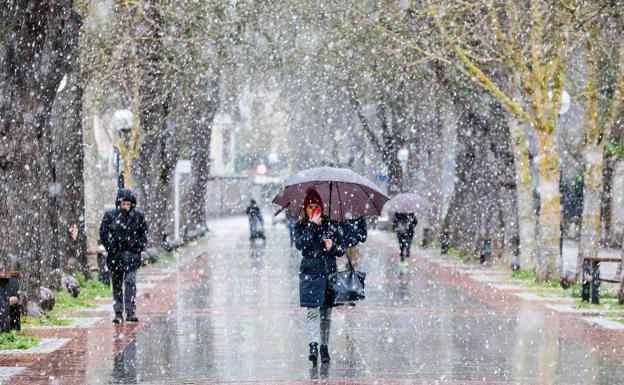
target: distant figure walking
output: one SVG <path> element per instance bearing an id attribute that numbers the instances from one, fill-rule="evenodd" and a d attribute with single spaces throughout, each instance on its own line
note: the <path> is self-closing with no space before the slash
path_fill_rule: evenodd
<path id="1" fill-rule="evenodd" d="M 100 239 L 107 252 L 107 266 L 112 276 L 113 304 L 115 315 L 113 323 L 121 323 L 123 319 L 123 313 L 125 305 L 126 321 L 133 322 L 139 322 L 136 313 L 136 274 L 141 262 L 141 254 L 147 243 L 148 225 L 141 211 L 136 208 L 137 201 L 133 192 L 128 189 L 119 189 L 116 200 L 116 208 L 107 211 L 102 220 L 99 231 Z"/>
<path id="2" fill-rule="evenodd" d="M 249 220 L 250 236 L 250 242 L 255 243 L 255 240 L 259 238 L 265 241 L 264 228 L 264 224 L 262 215 L 260 209 L 257 204 L 255 200 L 250 200 L 250 205 L 246 208 L 246 212 L 248 216 Z"/>
<path id="3" fill-rule="evenodd" d="M 406 270 L 408 267 L 408 263 L 405 259 L 410 257 L 410 249 L 414 234 L 414 229 L 417 224 L 417 219 L 415 214 L 395 213 L 394 215 L 393 226 L 396 232 L 399 244 L 401 257 L 400 266 L 401 270 Z"/>
<path id="4" fill-rule="evenodd" d="M 295 247 L 302 252 L 302 258 L 299 269 L 299 283 L 300 307 L 307 307 L 307 327 L 309 346 L 309 360 L 316 366 L 320 349 L 321 363 L 330 363 L 330 358 L 328 346 L 330 334 L 333 302 L 328 297 L 328 276 L 332 273 L 337 271 L 336 258 L 344 254 L 345 248 L 342 242 L 340 224 L 334 221 L 330 221 L 328 217 L 322 214 L 324 206 L 320 196 L 315 189 L 309 189 L 303 203 L 305 213 L 303 218 L 295 227 Z"/>
<path id="5" fill-rule="evenodd" d="M 296 215 L 292 213 L 288 210 L 286 210 L 285 213 L 288 228 L 290 237 L 290 242 L 291 248 L 294 244 L 294 233 L 295 227 L 299 219 Z"/>

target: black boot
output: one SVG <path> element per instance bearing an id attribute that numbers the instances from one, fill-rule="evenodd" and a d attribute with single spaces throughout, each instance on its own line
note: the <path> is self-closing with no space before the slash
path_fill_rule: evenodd
<path id="1" fill-rule="evenodd" d="M 330 362 L 330 358 L 327 345 L 320 345 L 320 350 L 321 362 L 324 363 L 328 363 Z"/>
<path id="2" fill-rule="evenodd" d="M 116 313 L 114 319 L 113 318 L 113 323 L 117 323 L 116 324 L 124 322 L 123 321 L 123 314 L 121 313 Z"/>
<path id="3" fill-rule="evenodd" d="M 131 322 L 139 322 L 139 320 L 135 313 L 132 312 L 131 314 L 130 312 L 126 314 L 126 321 Z"/>
<path id="4" fill-rule="evenodd" d="M 309 356 L 309 360 L 312 361 L 313 365 L 315 366 L 317 365 L 318 353 L 318 344 L 314 342 L 309 344 L 310 351 Z"/>

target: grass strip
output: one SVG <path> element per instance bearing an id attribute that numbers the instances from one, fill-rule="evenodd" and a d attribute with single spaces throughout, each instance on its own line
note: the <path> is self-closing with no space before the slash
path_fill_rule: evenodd
<path id="1" fill-rule="evenodd" d="M 26 316 L 21 318 L 20 321 L 21 325 L 26 326 L 66 326 L 71 324 L 72 320 L 68 319 L 58 319 L 55 315 L 49 314 L 43 319 L 37 317 L 31 316 Z"/>
<path id="2" fill-rule="evenodd" d="M 32 336 L 22 335 L 15 331 L 13 331 L 6 333 L 0 333 L 0 350 L 21 349 L 28 349 L 40 343 L 40 339 Z"/>

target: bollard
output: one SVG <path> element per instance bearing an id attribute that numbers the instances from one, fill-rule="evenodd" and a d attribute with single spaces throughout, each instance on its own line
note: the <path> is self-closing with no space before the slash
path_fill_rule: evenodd
<path id="1" fill-rule="evenodd" d="M 599 287 L 601 282 L 600 279 L 600 262 L 596 261 L 592 261 L 591 265 L 592 267 L 592 273 L 591 290 L 592 288 L 591 297 L 591 304 L 599 304 L 599 299 L 600 291 Z"/>
<path id="2" fill-rule="evenodd" d="M 521 267 L 519 259 L 520 255 L 520 243 L 519 236 L 515 236 L 511 239 L 510 244 L 511 250 L 513 258 L 511 265 L 512 271 L 519 271 Z"/>
<path id="3" fill-rule="evenodd" d="M 448 233 L 449 232 L 445 232 L 441 233 L 439 238 L 440 240 L 441 254 L 447 254 L 450 246 L 450 237 Z"/>
<path id="4" fill-rule="evenodd" d="M 9 280 L 9 305 L 10 329 L 20 331 L 21 329 L 21 323 L 20 318 L 21 318 L 19 302 L 20 273 L 16 272 Z"/>
<path id="5" fill-rule="evenodd" d="M 582 301 L 589 302 L 590 298 L 590 287 L 592 278 L 591 277 L 591 264 L 589 260 L 583 258 L 582 269 Z"/>
<path id="6" fill-rule="evenodd" d="M 19 322 L 20 318 L 19 311 L 19 282 L 20 272 L 0 272 L 0 327 L 2 332 L 8 332 L 15 329 L 20 330 Z"/>
<path id="7" fill-rule="evenodd" d="M 107 285 L 110 285 L 110 273 L 106 264 L 107 253 L 103 246 L 98 247 L 97 255 L 98 277 L 99 281 Z"/>
<path id="8" fill-rule="evenodd" d="M 587 302 L 591 301 L 592 304 L 599 304 L 600 288 L 599 290 L 600 282 L 600 261 L 592 261 L 584 258 L 582 268 L 582 301 Z"/>
<path id="9" fill-rule="evenodd" d="M 488 239 L 484 239 L 481 244 L 480 253 L 480 263 L 483 264 L 491 264 L 492 260 L 492 258 L 491 241 Z"/>
<path id="10" fill-rule="evenodd" d="M 424 228 L 423 231 L 423 237 L 421 245 L 424 249 L 428 248 L 428 247 L 432 240 L 432 234 L 431 229 L 427 228 Z"/>

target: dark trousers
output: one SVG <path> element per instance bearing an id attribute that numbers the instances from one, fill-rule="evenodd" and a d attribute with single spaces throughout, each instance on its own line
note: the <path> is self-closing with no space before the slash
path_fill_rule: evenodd
<path id="1" fill-rule="evenodd" d="M 125 307 L 126 314 L 134 314 L 136 307 L 135 303 L 136 301 L 136 280 L 137 268 L 127 270 L 121 269 L 116 269 L 111 272 L 112 278 L 113 299 L 114 301 L 113 306 L 115 313 L 123 313 Z M 124 285 L 126 290 L 122 290 Z"/>
<path id="2" fill-rule="evenodd" d="M 410 258 L 410 251 L 411 245 L 413 238 L 413 233 L 403 233 L 397 232 L 398 241 L 399 241 L 401 260 L 402 261 L 406 258 Z"/>

